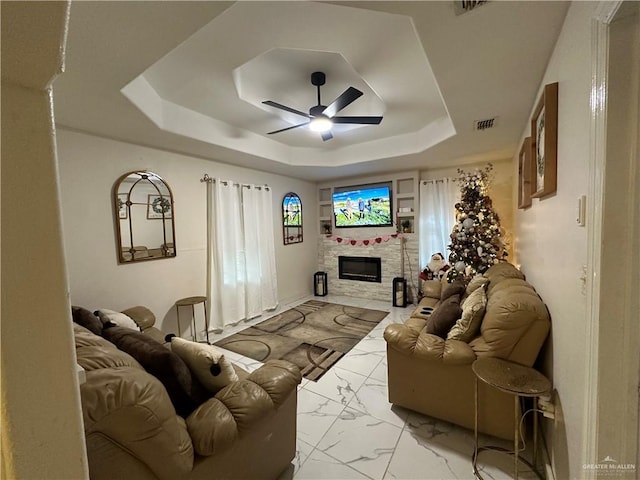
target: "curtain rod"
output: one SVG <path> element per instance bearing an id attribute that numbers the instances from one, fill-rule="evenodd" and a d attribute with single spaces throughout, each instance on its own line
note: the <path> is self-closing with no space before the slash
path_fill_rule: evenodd
<path id="1" fill-rule="evenodd" d="M 434 183 L 443 182 L 446 180 L 452 181 L 454 182 L 457 180 L 455 179 L 449 178 L 445 178 L 443 179 L 437 179 L 423 180 L 420 182 L 424 185 L 426 185 L 428 183 Z"/>
<path id="2" fill-rule="evenodd" d="M 222 180 L 219 182 L 227 186 L 230 182 L 232 186 L 241 186 L 245 188 L 252 188 L 261 189 L 263 188 L 269 192 L 270 188 L 266 183 L 264 186 L 247 184 L 242 184 L 235 182 L 231 182 L 224 180 Z M 205 173 L 203 177 L 200 180 L 200 182 L 211 183 L 215 183 L 216 179 L 212 177 Z"/>

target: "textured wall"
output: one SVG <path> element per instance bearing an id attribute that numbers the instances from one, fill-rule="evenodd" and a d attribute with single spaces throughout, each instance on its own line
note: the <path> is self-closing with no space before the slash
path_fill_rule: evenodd
<path id="1" fill-rule="evenodd" d="M 338 242 L 326 237 L 319 238 L 318 261 L 319 269 L 327 272 L 328 284 L 328 291 L 333 294 L 378 300 L 392 301 L 393 281 L 394 277 L 406 277 L 410 296 L 415 297 L 415 291 L 410 287 L 417 283 L 418 272 L 415 267 L 417 260 L 417 236 L 413 234 L 405 234 L 403 238 L 389 238 L 388 241 L 374 242 L 367 245 L 352 245 L 347 242 Z M 382 283 L 342 279 L 338 277 L 338 256 L 371 257 L 381 258 L 382 276 Z"/>

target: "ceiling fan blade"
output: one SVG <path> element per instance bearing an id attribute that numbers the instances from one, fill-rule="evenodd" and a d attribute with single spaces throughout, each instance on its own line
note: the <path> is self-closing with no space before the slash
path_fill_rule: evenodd
<path id="1" fill-rule="evenodd" d="M 383 118 L 382 116 L 341 116 L 339 117 L 332 117 L 331 120 L 334 124 L 380 124 Z"/>
<path id="2" fill-rule="evenodd" d="M 349 87 L 348 89 L 343 92 L 340 96 L 336 98 L 333 103 L 328 106 L 322 113 L 332 118 L 336 113 L 350 104 L 358 98 L 363 95 L 363 92 L 353 87 Z"/>
<path id="3" fill-rule="evenodd" d="M 333 138 L 331 131 L 326 131 L 328 132 L 321 132 L 321 136 L 323 140 L 324 141 L 325 141 L 329 140 Z"/>
<path id="4" fill-rule="evenodd" d="M 304 122 L 306 123 L 303 123 L 288 127 L 274 131 L 269 132 L 266 134 L 274 134 L 286 131 L 292 129 L 297 128 L 303 126 L 305 126 L 309 124 L 309 122 Z"/>
<path id="5" fill-rule="evenodd" d="M 292 108 L 286 106 L 272 101 L 263 101 L 262 103 L 266 105 L 270 106 L 283 110 L 299 115 L 303 116 L 307 118 L 311 118 L 312 117 L 308 114 Z"/>

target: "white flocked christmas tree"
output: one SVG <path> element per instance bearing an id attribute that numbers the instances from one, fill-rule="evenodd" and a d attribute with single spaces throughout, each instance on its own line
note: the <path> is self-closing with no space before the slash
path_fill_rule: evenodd
<path id="1" fill-rule="evenodd" d="M 450 236 L 451 240 L 449 262 L 452 267 L 448 273 L 447 280 L 451 282 L 460 277 L 468 279 L 478 273 L 483 273 L 491 266 L 507 256 L 506 248 L 498 215 L 493 208 L 491 199 L 486 193 L 491 179 L 492 165 L 488 164 L 485 168 L 476 170 L 470 174 L 458 168 L 458 181 L 461 191 L 461 201 L 455 205 L 456 211 L 456 223 Z"/>

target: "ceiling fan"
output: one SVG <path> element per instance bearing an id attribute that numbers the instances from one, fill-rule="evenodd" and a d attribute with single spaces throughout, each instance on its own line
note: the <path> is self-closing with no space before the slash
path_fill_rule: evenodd
<path id="1" fill-rule="evenodd" d="M 363 95 L 363 92 L 353 87 L 349 87 L 328 106 L 322 105 L 320 93 L 320 87 L 325 84 L 326 78 L 324 72 L 315 72 L 311 74 L 311 84 L 317 87 L 317 105 L 310 108 L 308 114 L 303 112 L 269 100 L 261 103 L 305 117 L 308 121 L 281 129 L 269 132 L 268 134 L 274 134 L 300 127 L 308 125 L 311 130 L 320 132 L 321 136 L 324 141 L 330 140 L 333 136 L 331 130 L 333 124 L 379 124 L 382 120 L 383 116 L 334 116 L 341 110 Z"/>

